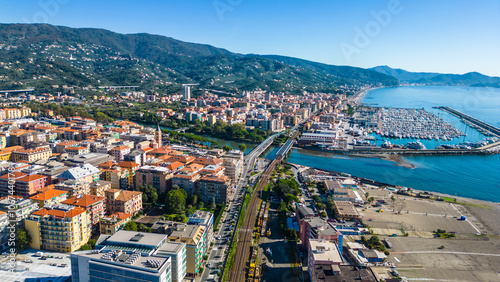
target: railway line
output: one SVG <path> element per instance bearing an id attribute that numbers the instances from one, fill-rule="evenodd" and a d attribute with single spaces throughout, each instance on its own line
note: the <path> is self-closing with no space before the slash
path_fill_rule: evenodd
<path id="1" fill-rule="evenodd" d="M 277 158 L 273 160 L 261 177 L 251 197 L 249 205 L 248 204 L 246 215 L 242 226 L 239 230 L 239 235 L 233 265 L 228 276 L 228 281 L 232 281 L 236 282 L 245 281 L 245 277 L 246 273 L 245 269 L 250 255 L 250 250 L 253 239 L 253 232 L 257 218 L 257 210 L 259 207 L 259 197 L 260 193 L 268 182 L 272 174 L 277 165 L 281 160 L 281 156 L 277 156 Z"/>

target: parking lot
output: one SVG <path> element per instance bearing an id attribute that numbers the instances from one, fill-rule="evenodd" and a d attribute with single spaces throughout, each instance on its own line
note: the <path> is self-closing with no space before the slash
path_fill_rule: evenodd
<path id="1" fill-rule="evenodd" d="M 389 200 L 379 208 L 371 205 L 365 205 L 366 208 L 357 209 L 363 217 L 365 222 L 372 228 L 374 233 L 379 234 L 399 233 L 403 230 L 409 233 L 409 236 L 432 237 L 432 232 L 438 229 L 441 229 L 459 234 L 465 234 L 474 235 L 482 230 L 477 222 L 471 218 L 467 221 L 460 220 L 462 207 L 455 204 L 445 202 L 433 201 L 397 195 L 396 194 L 395 201 Z M 375 191 L 371 190 L 370 195 L 374 194 Z M 401 209 L 401 213 L 397 212 Z M 383 211 L 379 212 L 380 208 Z"/>
<path id="2" fill-rule="evenodd" d="M 496 239 L 484 240 L 434 239 L 401 237 L 390 238 L 393 247 L 388 261 L 395 263 L 401 276 L 409 278 L 448 281 L 500 281 L 500 276 L 498 267 L 500 264 L 500 240 Z M 441 246 L 445 247 L 442 249 L 437 249 Z"/>
<path id="3" fill-rule="evenodd" d="M 9 267 L 5 263 L 9 258 L 3 255 L 0 259 L 0 263 L 2 266 L 2 270 L 0 270 L 0 281 L 51 281 L 56 282 L 69 281 L 71 276 L 71 271 L 69 253 L 43 252 L 47 259 L 43 259 L 35 255 L 38 250 L 29 249 L 16 256 L 17 263 L 16 264 L 16 271 L 13 272 L 9 271 Z M 26 261 L 33 261 L 31 262 L 24 262 Z"/>

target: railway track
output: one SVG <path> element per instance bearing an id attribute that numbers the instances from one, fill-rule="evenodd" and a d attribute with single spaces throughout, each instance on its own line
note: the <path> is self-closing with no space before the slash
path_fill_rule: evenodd
<path id="1" fill-rule="evenodd" d="M 259 206 L 259 193 L 267 184 L 277 164 L 281 161 L 281 157 L 278 156 L 268 167 L 261 177 L 251 197 L 250 203 L 247 208 L 246 215 L 242 226 L 239 231 L 239 235 L 233 264 L 228 277 L 228 281 L 237 282 L 245 281 L 246 272 L 245 268 L 250 256 L 250 250 L 253 238 L 253 231 L 256 223 L 257 215 L 257 210 Z"/>

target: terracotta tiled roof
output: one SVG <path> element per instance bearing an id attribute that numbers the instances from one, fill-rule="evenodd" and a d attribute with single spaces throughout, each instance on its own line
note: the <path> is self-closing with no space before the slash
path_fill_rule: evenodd
<path id="1" fill-rule="evenodd" d="M 116 165 L 115 164 L 113 161 L 108 161 L 103 163 L 102 163 L 98 165 L 98 168 L 111 168 Z"/>
<path id="2" fill-rule="evenodd" d="M 30 199 L 35 200 L 46 201 L 55 197 L 56 197 L 60 196 L 69 192 L 61 190 L 54 189 L 50 189 L 40 193 L 31 197 L 30 198 Z"/>
<path id="3" fill-rule="evenodd" d="M 43 216 L 50 215 L 62 218 L 71 218 L 83 213 L 87 211 L 85 208 L 77 207 L 75 207 L 70 210 L 71 211 L 65 212 L 61 210 L 51 209 L 50 210 L 45 208 L 41 210 L 33 212 L 32 214 L 34 215 Z"/>
<path id="4" fill-rule="evenodd" d="M 47 178 L 46 176 L 35 174 L 31 175 L 28 175 L 20 178 L 15 181 L 24 182 L 30 182 L 35 181 L 41 179 Z"/>
<path id="5" fill-rule="evenodd" d="M 5 179 L 14 178 L 16 179 L 22 177 L 27 176 L 27 174 L 20 172 L 16 171 L 16 172 L 4 174 L 5 175 L 0 176 L 0 178 Z"/>
<path id="6" fill-rule="evenodd" d="M 115 217 L 122 220 L 125 219 L 129 218 L 133 216 L 133 214 L 131 214 L 120 212 L 115 212 L 115 213 L 111 215 L 111 217 Z"/>
<path id="7" fill-rule="evenodd" d="M 10 146 L 12 147 L 7 147 L 3 149 L 0 150 L 0 154 L 2 154 L 12 152 L 18 150 L 20 150 L 25 149 L 21 146 Z"/>
<path id="8" fill-rule="evenodd" d="M 184 166 L 184 163 L 176 161 L 174 162 L 173 162 L 166 166 L 167 168 L 171 170 L 175 170 L 179 168 L 180 167 Z"/>
<path id="9" fill-rule="evenodd" d="M 117 164 L 117 166 L 124 168 L 132 168 L 139 167 L 139 164 L 135 163 L 136 162 L 126 161 L 122 161 Z"/>
<path id="10" fill-rule="evenodd" d="M 85 207 L 88 207 L 101 201 L 103 201 L 107 198 L 94 195 L 83 195 L 81 198 L 75 197 L 66 200 L 61 203 L 75 206 Z"/>
<path id="11" fill-rule="evenodd" d="M 223 163 L 224 162 L 220 159 L 216 158 L 204 158 L 198 157 L 200 158 L 197 158 L 192 162 L 204 165 L 219 165 Z"/>

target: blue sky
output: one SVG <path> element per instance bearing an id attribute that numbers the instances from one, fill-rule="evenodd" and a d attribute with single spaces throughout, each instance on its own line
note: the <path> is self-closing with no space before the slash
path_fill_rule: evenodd
<path id="1" fill-rule="evenodd" d="M 23 23 L 42 22 L 73 27 L 89 27 L 102 28 L 121 33 L 133 33 L 144 32 L 169 36 L 184 41 L 209 44 L 240 53 L 275 54 L 297 57 L 330 64 L 359 66 L 364 68 L 383 65 L 414 71 L 426 71 L 450 73 L 462 73 L 476 71 L 489 75 L 500 76 L 500 1 L 398 1 L 394 0 L 374 1 L 350 1 L 318 0 L 314 1 L 282 0 L 265 1 L 259 0 L 154 0 L 148 1 L 114 0 L 99 1 L 89 0 L 82 1 L 74 0 L 18 0 L 14 1 L 0 0 L 0 23 Z"/>

